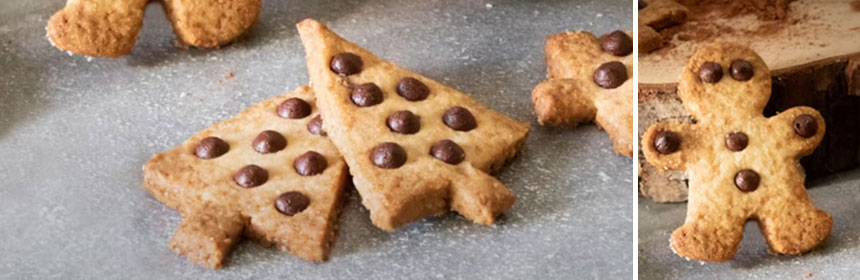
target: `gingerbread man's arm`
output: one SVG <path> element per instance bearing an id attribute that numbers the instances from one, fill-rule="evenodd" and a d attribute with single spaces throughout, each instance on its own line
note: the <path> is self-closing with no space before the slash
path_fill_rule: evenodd
<path id="1" fill-rule="evenodd" d="M 538 120 L 541 125 L 550 125 L 573 124 L 591 121 L 595 117 L 596 110 L 594 105 L 592 93 L 586 90 L 573 79 L 552 79 L 543 82 L 536 86 L 532 93 L 532 100 Z"/>
<path id="2" fill-rule="evenodd" d="M 770 129 L 775 136 L 771 139 L 776 142 L 771 144 L 774 146 L 782 146 L 789 148 L 780 149 L 785 157 L 794 158 L 799 158 L 811 154 L 819 144 L 823 138 L 825 133 L 825 121 L 819 112 L 811 107 L 801 106 L 794 107 L 773 117 L 768 120 L 768 125 Z"/>
<path id="3" fill-rule="evenodd" d="M 688 163 L 695 158 L 696 151 L 703 148 L 696 133 L 697 127 L 692 124 L 672 122 L 661 122 L 651 126 L 642 136 L 641 149 L 648 162 L 655 166 L 659 171 L 670 170 L 684 171 Z"/>

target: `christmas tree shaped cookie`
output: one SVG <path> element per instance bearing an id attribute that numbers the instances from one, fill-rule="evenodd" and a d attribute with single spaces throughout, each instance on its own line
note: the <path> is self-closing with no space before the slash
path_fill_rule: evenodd
<path id="1" fill-rule="evenodd" d="M 345 163 L 333 144 L 323 135 L 319 118 L 314 108 L 314 97 L 309 87 L 303 86 L 288 94 L 259 103 L 234 117 L 203 130 L 177 147 L 154 156 L 144 167 L 144 188 L 157 199 L 182 213 L 182 221 L 169 244 L 178 253 L 186 256 L 193 262 L 217 269 L 233 246 L 244 235 L 266 246 L 274 245 L 310 261 L 320 261 L 326 259 L 336 234 L 336 221 L 341 208 L 343 188 L 348 173 Z"/>
<path id="2" fill-rule="evenodd" d="M 476 223 L 491 224 L 499 214 L 510 208 L 515 200 L 513 193 L 487 173 L 498 168 L 507 160 L 516 155 L 528 133 L 528 126 L 487 108 L 462 93 L 382 59 L 354 44 L 343 39 L 315 20 L 308 19 L 297 24 L 307 55 L 307 62 L 311 80 L 325 123 L 324 127 L 350 167 L 356 188 L 362 196 L 364 205 L 370 210 L 373 223 L 383 230 L 392 231 L 402 225 L 428 216 L 444 214 L 452 209 Z"/>

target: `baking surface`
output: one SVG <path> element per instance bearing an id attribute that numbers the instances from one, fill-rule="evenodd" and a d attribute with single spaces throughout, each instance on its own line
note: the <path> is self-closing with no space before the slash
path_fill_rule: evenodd
<path id="1" fill-rule="evenodd" d="M 660 204 L 647 199 L 639 199 L 638 260 L 640 279 L 851 279 L 856 279 L 860 266 L 860 226 L 857 222 L 860 218 L 860 196 L 856 195 L 860 182 L 860 168 L 850 171 L 836 174 L 808 183 L 810 198 L 817 207 L 829 213 L 834 218 L 834 226 L 830 236 L 816 249 L 802 256 L 774 256 L 769 254 L 764 238 L 755 222 L 747 222 L 744 232 L 744 238 L 734 260 L 723 263 L 703 263 L 696 261 L 689 261 L 674 254 L 669 246 L 669 238 L 672 232 L 683 223 L 686 211 L 686 203 Z"/>
<path id="2" fill-rule="evenodd" d="M 860 30 L 860 11 L 853 10 L 849 4 L 850 0 L 799 0 L 790 4 L 792 16 L 797 17 L 803 15 L 807 18 L 799 23 L 785 27 L 776 34 L 758 35 L 753 36 L 738 34 L 720 36 L 718 40 L 748 45 L 762 57 L 772 71 L 778 74 L 779 70 L 832 57 L 843 56 L 860 52 Z M 677 46 L 663 55 L 660 50 L 639 57 L 639 84 L 659 84 L 676 83 L 684 66 L 700 44 L 693 41 L 680 41 L 676 38 L 670 41 Z M 733 26 L 746 26 L 753 30 L 762 23 L 752 15 L 735 18 Z"/>
<path id="3" fill-rule="evenodd" d="M 627 278 L 633 273 L 632 204 L 634 196 L 630 158 L 615 155 L 607 135 L 590 124 L 576 129 L 538 127 L 531 111 L 530 90 L 545 77 L 543 46 L 546 36 L 570 29 L 585 29 L 599 34 L 632 26 L 630 1 L 452 1 L 379 0 L 322 2 L 265 0 L 261 20 L 241 41 L 217 51 L 178 49 L 159 3 L 149 5 L 139 40 L 131 55 L 113 61 L 70 56 L 51 47 L 43 29 L 50 15 L 62 7 L 65 0 L 0 1 L 0 183 L 0 279 L 168 279 L 255 279 L 266 278 L 315 279 L 512 279 Z M 151 155 L 173 147 L 200 130 L 255 103 L 290 90 L 307 82 L 304 54 L 293 24 L 307 17 L 320 19 L 341 35 L 394 62 L 467 93 L 488 106 L 533 126 L 523 154 L 500 171 L 497 177 L 517 194 L 517 202 L 494 227 L 479 226 L 453 214 L 414 223 L 390 235 L 373 227 L 355 192 L 349 194 L 330 262 L 314 265 L 286 253 L 242 242 L 221 271 L 212 271 L 192 264 L 169 249 L 167 243 L 179 221 L 178 213 L 150 197 L 141 187 L 141 166 Z"/>

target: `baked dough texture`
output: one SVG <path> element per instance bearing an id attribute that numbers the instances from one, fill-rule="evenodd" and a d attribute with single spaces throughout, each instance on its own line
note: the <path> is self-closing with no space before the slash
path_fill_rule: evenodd
<path id="1" fill-rule="evenodd" d="M 322 24 L 312 19 L 307 19 L 297 24 L 299 34 L 306 50 L 309 75 L 324 121 L 324 127 L 350 167 L 356 189 L 361 194 L 363 205 L 369 209 L 373 224 L 383 230 L 392 231 L 405 224 L 428 216 L 444 214 L 452 210 L 477 223 L 492 224 L 498 215 L 510 208 L 515 200 L 514 194 L 501 183 L 487 173 L 500 167 L 509 159 L 515 156 L 522 146 L 529 130 L 528 126 L 489 109 L 462 93 L 377 57 L 368 51 L 340 37 Z M 369 157 L 373 148 L 382 142 L 394 142 L 406 151 L 406 163 L 397 168 L 385 169 L 374 165 Z M 394 133 L 386 124 L 386 117 L 399 110 L 409 110 L 420 118 L 420 130 L 413 134 Z M 454 106 L 461 106 L 469 110 L 476 120 L 477 126 L 469 131 L 457 131 L 443 124 L 443 112 Z M 431 144 L 447 138 L 459 145 L 465 152 L 465 160 L 456 164 L 448 164 L 430 155 Z M 373 106 L 359 107 L 350 100 L 351 89 L 357 85 L 373 82 L 383 91 L 383 102 Z M 334 73 L 329 66 L 333 57 L 342 53 L 351 53 L 360 57 L 363 65 L 359 73 L 343 76 Z M 416 79 L 429 88 L 429 95 L 422 101 L 409 101 L 395 92 L 399 80 L 409 77 Z"/>
<path id="2" fill-rule="evenodd" d="M 731 43 L 714 43 L 699 49 L 689 61 L 680 77 L 679 94 L 686 109 L 697 122 L 693 124 L 672 122 L 660 122 L 650 127 L 643 135 L 641 146 L 647 161 L 660 170 L 683 170 L 689 175 L 689 197 L 686 220 L 671 236 L 671 247 L 678 255 L 696 260 L 721 262 L 732 259 L 741 241 L 744 225 L 749 220 L 756 220 L 770 248 L 775 252 L 790 255 L 800 254 L 811 250 L 829 235 L 834 221 L 829 215 L 812 204 L 804 187 L 804 174 L 798 159 L 813 152 L 825 135 L 825 123 L 817 110 L 802 106 L 792 108 L 772 117 L 764 117 L 762 112 L 771 94 L 771 75 L 765 62 L 751 49 Z M 655 140 L 661 132 L 676 132 L 680 141 L 676 152 L 661 154 L 655 146 Z M 736 174 L 746 168 L 759 174 L 760 182 L 755 190 L 744 192 L 736 181 Z M 755 72 L 748 81 L 738 81 L 731 76 L 730 65 L 738 59 L 749 61 Z M 699 75 L 699 69 L 707 62 L 718 63 L 724 75 L 717 83 L 704 83 Z M 801 115 L 810 115 L 817 127 L 815 133 L 804 137 L 795 131 L 794 120 Z M 741 132 L 748 136 L 748 145 L 739 151 L 731 151 L 727 142 L 728 134 Z"/>

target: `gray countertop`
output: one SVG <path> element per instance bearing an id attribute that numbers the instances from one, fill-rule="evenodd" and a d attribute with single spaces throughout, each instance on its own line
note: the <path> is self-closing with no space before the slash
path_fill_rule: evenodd
<path id="1" fill-rule="evenodd" d="M 532 87 L 544 78 L 543 43 L 548 35 L 571 29 L 582 29 L 598 33 L 632 28 L 630 1 L 382 1 L 287 1 L 265 0 L 260 22 L 240 41 L 219 50 L 184 50 L 174 47 L 172 33 L 159 4 L 149 5 L 139 40 L 132 54 L 115 60 L 74 57 L 53 48 L 45 38 L 45 22 L 65 0 L 0 1 L 0 234 L 0 279 L 163 279 L 167 278 L 288 279 L 511 279 L 628 278 L 632 273 L 633 256 L 632 225 L 635 193 L 631 158 L 615 155 L 606 134 L 591 124 L 575 129 L 537 127 L 529 98 Z M 330 261 L 313 265 L 289 254 L 245 242 L 239 245 L 223 270 L 215 271 L 200 267 L 173 253 L 166 244 L 179 221 L 179 215 L 141 190 L 141 166 L 152 154 L 171 148 L 198 131 L 253 104 L 307 83 L 304 52 L 293 24 L 307 17 L 318 18 L 337 32 L 385 58 L 461 90 L 494 109 L 533 125 L 524 153 L 501 171 L 497 177 L 517 194 L 517 203 L 496 226 L 479 226 L 453 214 L 417 222 L 390 234 L 373 227 L 355 192 L 349 194 Z"/>
<path id="2" fill-rule="evenodd" d="M 683 223 L 686 211 L 686 203 L 664 204 L 657 204 L 646 198 L 639 199 L 638 259 L 640 279 L 857 279 L 860 268 L 860 236 L 860 206 L 860 196 L 857 191 L 860 186 L 860 168 L 810 182 L 809 195 L 814 204 L 831 215 L 835 221 L 831 235 L 816 249 L 804 255 L 798 256 L 774 256 L 769 253 L 764 238 L 755 222 L 748 222 L 744 231 L 744 238 L 734 260 L 723 263 L 703 263 L 696 261 L 689 261 L 674 254 L 669 247 L 669 238 L 672 232 Z"/>

